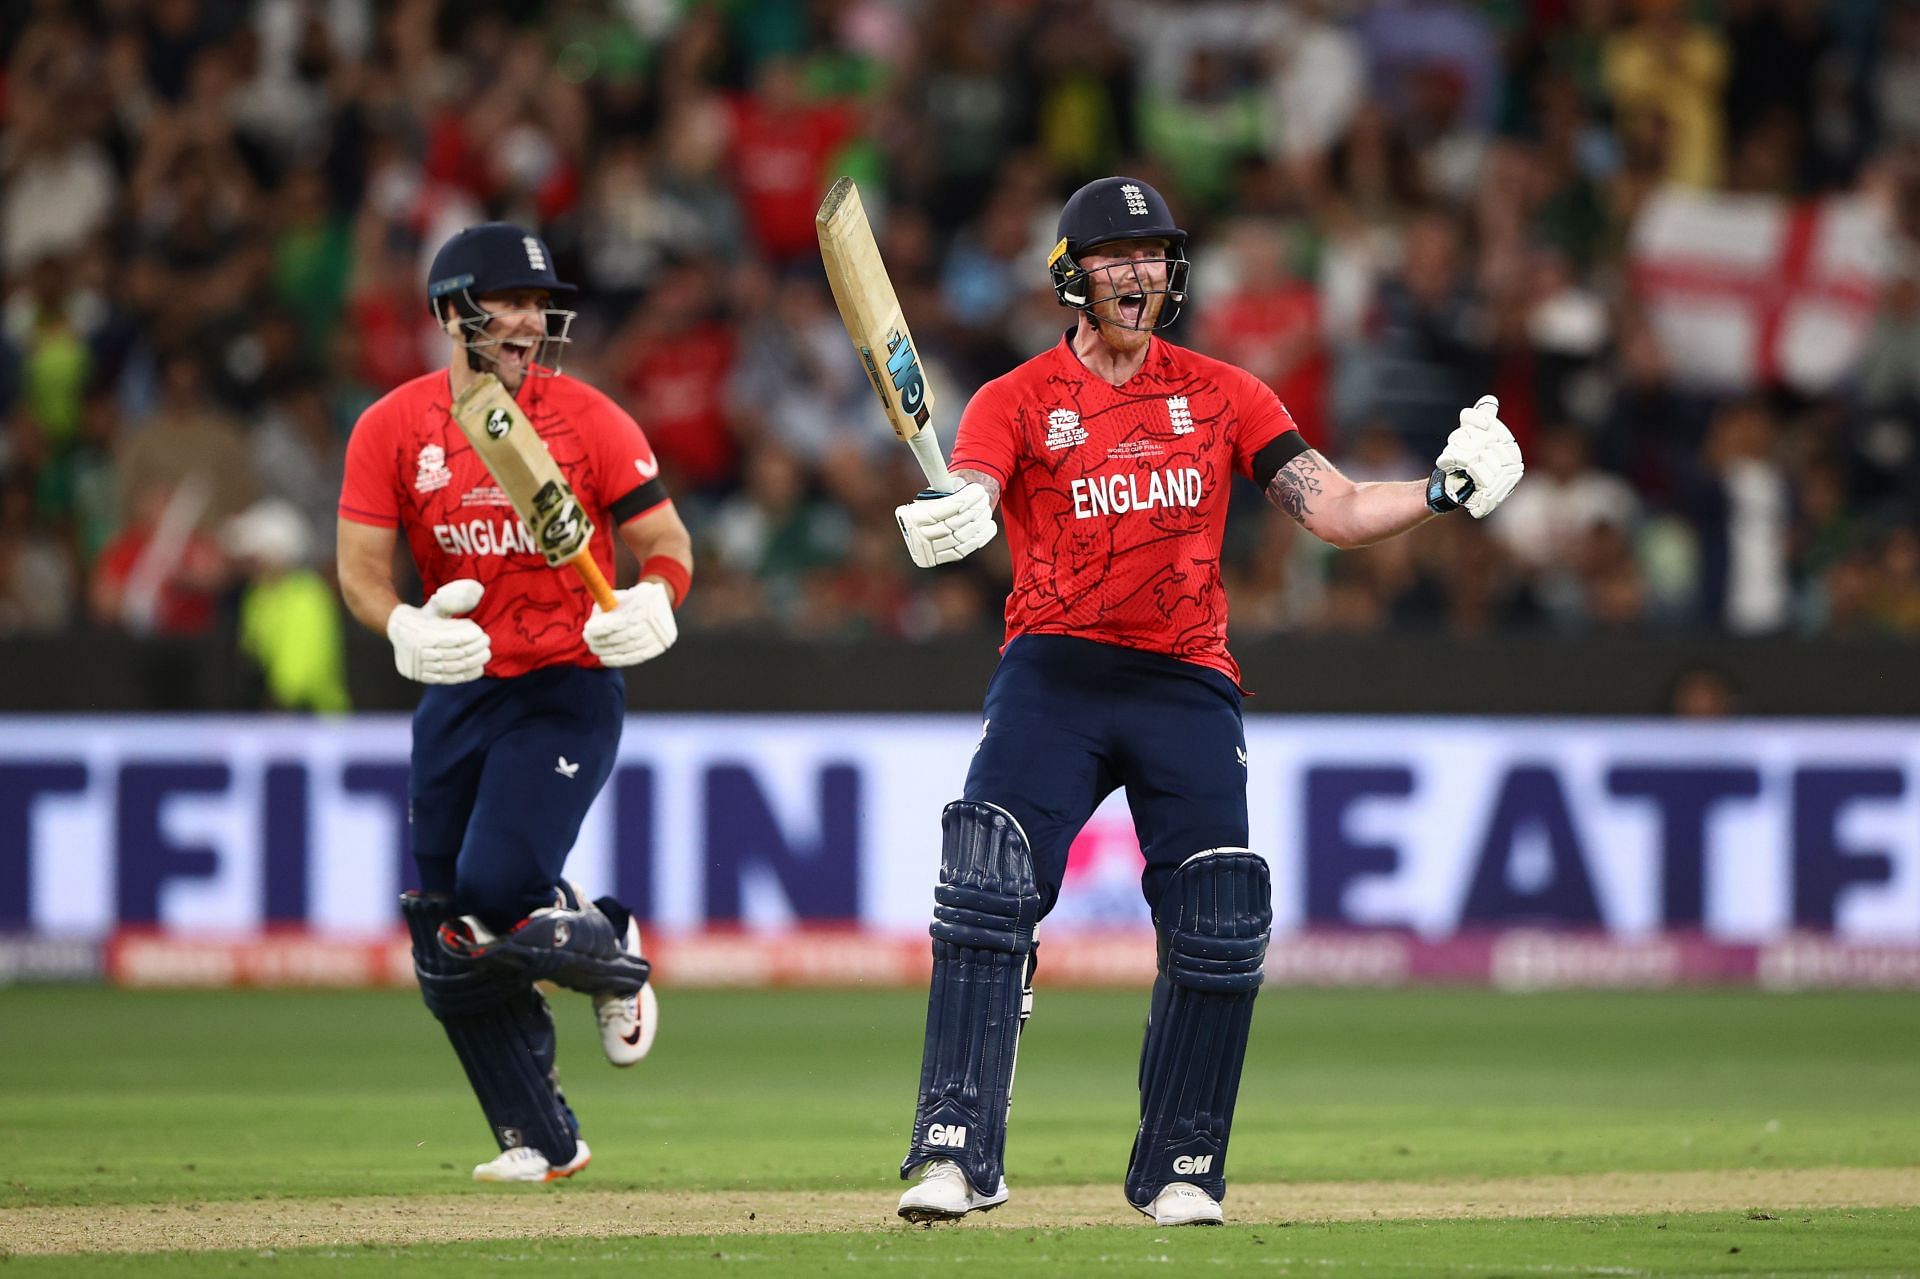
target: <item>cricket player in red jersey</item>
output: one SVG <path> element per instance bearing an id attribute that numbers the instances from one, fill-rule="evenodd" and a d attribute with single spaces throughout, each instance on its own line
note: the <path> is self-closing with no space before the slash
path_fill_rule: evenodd
<path id="1" fill-rule="evenodd" d="M 1058 298 L 1078 316 L 1061 343 L 979 390 L 961 418 L 950 469 L 964 487 L 897 508 L 912 559 L 923 568 L 960 559 L 992 540 L 996 507 L 1007 528 L 1015 581 L 1006 606 L 1007 642 L 984 702 L 985 727 L 960 799 L 946 807 L 933 932 L 934 959 L 918 1105 L 903 1177 L 919 1175 L 898 1206 L 909 1221 L 949 1220 L 1004 1203 L 1003 1146 L 1018 1035 L 1031 1008 L 1036 926 L 1056 901 L 1072 838 L 1106 795 L 1124 786 L 1146 862 L 1141 884 L 1158 932 L 1158 970 L 1140 1062 L 1140 1121 L 1125 1181 L 1127 1200 L 1161 1226 L 1221 1223 L 1228 1136 L 1272 917 L 1267 863 L 1248 847 L 1247 763 L 1237 668 L 1226 646 L 1227 612 L 1219 565 L 1232 474 L 1247 475 L 1306 529 L 1340 548 L 1376 543 L 1461 507 L 1482 518 L 1506 497 L 1523 474 L 1520 453 L 1490 397 L 1463 411 L 1429 480 L 1354 484 L 1307 444 L 1272 391 L 1249 373 L 1154 337 L 1187 300 L 1186 234 L 1148 183 L 1118 176 L 1087 184 L 1065 203 L 1049 268 Z"/>
<path id="2" fill-rule="evenodd" d="M 608 1060 L 624 1067 L 646 1056 L 658 1015 L 636 921 L 614 898 L 585 901 L 561 874 L 583 818 L 613 766 L 626 708 L 623 668 L 662 654 L 676 639 L 675 610 L 691 585 L 691 541 L 662 484 L 651 448 L 634 420 L 602 393 L 557 371 L 574 312 L 553 307 L 553 295 L 574 289 L 557 278 L 545 243 L 519 226 L 491 222 L 460 231 L 439 250 L 429 271 L 428 305 L 454 342 L 448 367 L 401 385 L 362 414 L 349 443 L 338 530 L 338 573 L 353 616 L 391 640 L 399 672 L 426 685 L 414 718 L 410 787 L 412 846 L 423 888 L 401 899 L 424 1000 L 445 1028 L 501 1150 L 473 1172 L 482 1181 L 546 1181 L 574 1174 L 590 1155 L 554 1075 L 555 1030 L 537 978 L 591 995 Z M 595 605 L 576 574 L 551 568 L 451 415 L 451 405 L 478 374 L 494 371 L 536 428 L 595 527 L 591 554 L 611 579 L 615 532 L 642 565 L 640 579 L 608 614 Z M 392 568 L 402 534 L 425 588 L 424 607 L 400 601 Z"/>

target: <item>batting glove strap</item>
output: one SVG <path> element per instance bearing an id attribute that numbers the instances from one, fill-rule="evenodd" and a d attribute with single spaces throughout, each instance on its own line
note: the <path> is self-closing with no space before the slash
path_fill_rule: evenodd
<path id="1" fill-rule="evenodd" d="M 1517 444 L 1508 428 L 1498 418 L 1498 399 L 1486 395 L 1473 408 L 1461 410 L 1458 424 L 1436 462 L 1436 473 L 1442 476 L 1443 496 L 1464 507 L 1476 519 L 1484 518 L 1502 503 L 1524 475 L 1524 464 Z M 1430 481 L 1428 504 L 1432 505 L 1432 485 Z"/>
<path id="2" fill-rule="evenodd" d="M 1426 502 L 1429 509 L 1438 515 L 1454 511 L 1460 508 L 1462 503 L 1447 493 L 1448 473 L 1436 466 L 1429 479 L 1426 491 Z M 1468 492 L 1471 488 L 1470 478 L 1464 486 Z"/>
<path id="3" fill-rule="evenodd" d="M 401 604 L 389 615 L 386 632 L 394 648 L 395 667 L 404 678 L 427 684 L 458 684 L 480 678 L 491 655 L 490 640 L 485 630 L 463 615 L 478 605 L 485 589 L 474 579 L 459 579 L 442 586 L 423 607 Z"/>
<path id="4" fill-rule="evenodd" d="M 998 530 L 992 516 L 992 501 L 983 486 L 970 482 L 952 494 L 923 493 L 913 502 L 896 508 L 896 520 L 914 563 L 923 568 L 959 561 L 989 543 Z"/>
<path id="5" fill-rule="evenodd" d="M 616 593 L 617 607 L 612 613 L 605 612 L 596 604 L 583 630 L 583 638 L 590 651 L 607 667 L 632 666 L 659 656 L 677 641 L 677 624 L 668 590 L 660 582 L 644 581 L 631 588 Z"/>

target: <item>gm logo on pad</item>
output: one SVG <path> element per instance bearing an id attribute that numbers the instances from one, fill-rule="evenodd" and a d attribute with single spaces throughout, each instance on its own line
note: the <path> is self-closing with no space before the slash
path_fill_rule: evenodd
<path id="1" fill-rule="evenodd" d="M 505 408 L 497 408 L 489 412 L 483 427 L 489 437 L 497 440 L 505 437 L 511 429 L 511 416 Z"/>
<path id="2" fill-rule="evenodd" d="M 930 1146 L 952 1148 L 965 1148 L 967 1141 L 967 1126 L 934 1123 L 928 1126 L 926 1134 L 926 1144 Z"/>

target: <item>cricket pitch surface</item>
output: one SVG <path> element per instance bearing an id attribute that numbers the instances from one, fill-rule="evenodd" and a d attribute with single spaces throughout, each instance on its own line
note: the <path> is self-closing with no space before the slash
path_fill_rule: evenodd
<path id="1" fill-rule="evenodd" d="M 292 1248 L 334 1245 L 394 1245 L 514 1238 L 766 1235 L 915 1229 L 894 1216 L 892 1191 L 722 1191 L 667 1193 L 594 1190 L 581 1183 L 441 1195 L 300 1198 L 0 1209 L 0 1256 Z M 1266 1183 L 1233 1186 L 1227 1202 L 1229 1224 L 1466 1219 L 1920 1206 L 1920 1167 L 1656 1172 L 1471 1180 Z M 1009 1204 L 950 1229 L 1048 1229 L 1146 1223 L 1125 1204 L 1119 1186 L 1016 1186 Z"/>

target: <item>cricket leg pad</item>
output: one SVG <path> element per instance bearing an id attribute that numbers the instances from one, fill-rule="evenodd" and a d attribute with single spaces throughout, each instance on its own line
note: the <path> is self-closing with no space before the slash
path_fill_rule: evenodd
<path id="1" fill-rule="evenodd" d="M 555 1168 L 575 1160 L 579 1126 L 555 1080 L 556 1032 L 545 1000 L 525 976 L 454 954 L 439 943 L 441 927 L 450 917 L 450 898 L 407 892 L 401 902 L 423 1000 L 442 1025 L 502 1151 L 522 1144 L 539 1150 Z"/>
<path id="2" fill-rule="evenodd" d="M 931 929 L 933 964 L 918 1102 L 910 1150 L 900 1169 L 903 1179 L 928 1160 L 953 1160 L 979 1194 L 994 1196 L 1002 1184 L 1005 1133 L 1019 1034 L 1031 1007 L 1031 979 L 1036 952 L 1035 931 L 1043 909 L 1032 854 L 1018 822 L 1004 810 L 987 803 L 957 800 L 944 810 L 941 875 Z"/>
<path id="3" fill-rule="evenodd" d="M 472 915 L 449 920 L 440 928 L 440 946 L 449 954 L 528 981 L 550 981 L 565 988 L 599 996 L 629 997 L 637 993 L 650 979 L 651 963 L 623 947 L 624 919 L 617 925 L 597 902 L 583 900 L 571 884 L 563 881 L 556 888 L 554 905 L 536 910 L 506 933 L 496 936 Z"/>
<path id="4" fill-rule="evenodd" d="M 1171 875 L 1156 913 L 1159 971 L 1140 1061 L 1141 1121 L 1125 1181 L 1129 1202 L 1144 1210 L 1170 1182 L 1192 1183 L 1216 1201 L 1224 1198 L 1227 1145 L 1272 919 L 1270 881 L 1266 861 L 1244 848 L 1220 848 L 1191 856 Z"/>

